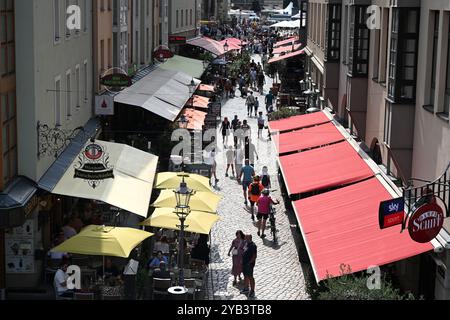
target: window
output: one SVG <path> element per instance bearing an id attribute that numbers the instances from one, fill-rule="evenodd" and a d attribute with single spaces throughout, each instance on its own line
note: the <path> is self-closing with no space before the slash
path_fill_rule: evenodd
<path id="1" fill-rule="evenodd" d="M 59 77 L 55 78 L 55 94 L 54 98 L 55 98 L 54 104 L 55 108 L 55 125 L 58 126 L 62 125 L 61 114 L 61 77 L 57 76 Z"/>
<path id="2" fill-rule="evenodd" d="M 111 58 L 112 54 L 112 53 L 111 49 L 112 50 L 111 40 L 109 37 L 108 42 L 107 54 L 108 56 L 108 68 L 111 68 L 112 66 Z"/>
<path id="3" fill-rule="evenodd" d="M 146 59 L 149 59 L 149 55 L 150 39 L 150 35 L 149 28 L 146 28 Z"/>
<path id="4" fill-rule="evenodd" d="M 103 11 L 105 11 L 105 0 L 101 0 L 100 10 Z"/>
<path id="5" fill-rule="evenodd" d="M 414 103 L 416 91 L 416 77 L 417 61 L 419 22 L 419 9 L 415 8 L 394 8 L 393 12 L 390 51 L 390 55 L 388 89 L 388 98 L 395 103 Z"/>
<path id="6" fill-rule="evenodd" d="M 186 8 L 185 13 L 185 25 L 188 26 L 188 11 Z"/>
<path id="7" fill-rule="evenodd" d="M 437 58 L 438 50 L 439 28 L 439 11 L 431 11 L 431 21 L 433 25 L 432 32 L 432 38 L 433 40 L 431 54 L 432 54 L 431 65 L 431 71 L 430 92 L 430 105 L 434 105 L 435 99 L 436 77 Z"/>
<path id="8" fill-rule="evenodd" d="M 386 80 L 387 59 L 388 55 L 389 46 L 388 45 L 390 14 L 389 8 L 383 8 L 382 13 L 382 28 L 380 32 L 380 51 L 379 66 L 378 79 L 379 83 L 385 84 Z"/>
<path id="9" fill-rule="evenodd" d="M 331 4 L 329 7 L 327 23 L 326 27 L 327 33 L 326 31 L 325 45 L 326 59 L 329 61 L 338 61 L 340 58 L 340 53 L 341 31 L 341 5 L 337 4 Z"/>
<path id="10" fill-rule="evenodd" d="M 392 105 L 388 102 L 386 102 L 385 114 L 384 129 L 384 142 L 389 145 L 390 145 L 391 131 L 392 111 Z"/>
<path id="11" fill-rule="evenodd" d="M 102 73 L 105 69 L 105 51 L 104 40 L 101 40 L 100 43 L 100 61 L 101 71 Z"/>
<path id="12" fill-rule="evenodd" d="M 76 103 L 75 107 L 78 109 L 81 105 L 80 96 L 81 98 L 80 91 L 80 68 L 78 64 L 76 67 L 76 77 L 75 82 L 76 80 L 75 86 L 76 84 Z"/>
<path id="13" fill-rule="evenodd" d="M 191 8 L 190 10 L 190 24 L 192 27 L 193 23 L 193 12 Z"/>
<path id="14" fill-rule="evenodd" d="M 83 15 L 84 19 L 83 20 L 83 31 L 86 32 L 87 32 L 88 28 L 88 20 L 89 22 L 88 15 L 89 11 L 90 11 L 88 7 L 88 0 L 84 0 L 83 7 Z"/>
<path id="15" fill-rule="evenodd" d="M 369 48 L 369 30 L 366 23 L 368 18 L 367 13 L 367 6 L 350 6 L 350 29 L 349 64 L 349 74 L 354 77 L 357 76 L 367 76 L 368 70 Z"/>
<path id="16" fill-rule="evenodd" d="M 54 0 L 53 2 L 54 16 L 53 14 L 54 24 L 54 36 L 55 42 L 58 42 L 60 39 L 60 5 L 59 7 L 60 0 Z"/>
<path id="17" fill-rule="evenodd" d="M 84 63 L 83 69 L 83 73 L 84 91 L 84 102 L 87 103 L 88 101 L 88 64 L 86 60 Z"/>
<path id="18" fill-rule="evenodd" d="M 14 27 L 14 11 L 13 2 L 9 0 L 8 4 L 4 3 L 1 8 L 0 15 L 0 77 L 13 73 L 14 73 L 15 69 L 15 50 Z"/>
<path id="19" fill-rule="evenodd" d="M 72 108 L 71 110 L 72 105 L 71 86 L 71 72 L 69 69 L 66 74 L 66 114 L 67 118 L 70 118 L 72 114 Z"/>
<path id="20" fill-rule="evenodd" d="M 443 109 L 441 113 L 442 113 L 448 117 L 449 116 L 450 102 L 450 22 L 449 25 L 448 35 L 447 58 L 446 79 L 446 81 L 444 105 Z M 447 14 L 450 16 L 450 13 Z"/>
<path id="21" fill-rule="evenodd" d="M 184 25 L 183 21 L 184 23 L 184 18 L 183 11 L 182 9 L 180 13 L 181 17 L 181 27 L 185 26 Z"/>
<path id="22" fill-rule="evenodd" d="M 180 27 L 179 26 L 179 12 L 180 11 L 176 10 L 176 28 Z"/>
<path id="23" fill-rule="evenodd" d="M 14 91 L 10 91 L 0 96 L 0 100 L 2 131 L 2 146 L 3 162 L 2 175 L 3 179 L 2 183 L 4 185 L 11 181 L 17 174 L 17 140 L 16 117 L 16 97 Z"/>
<path id="24" fill-rule="evenodd" d="M 68 27 L 66 23 L 64 23 L 66 32 L 66 38 L 69 38 L 71 34 L 71 30 Z M 64 10 L 64 16 L 66 16 L 66 10 L 70 5 L 70 0 L 66 0 L 65 3 L 65 7 L 63 8 Z"/>
<path id="25" fill-rule="evenodd" d="M 348 43 L 349 39 L 348 34 L 348 21 L 349 17 L 348 15 L 349 11 L 349 7 L 347 6 L 345 6 L 344 15 L 344 22 L 343 33 L 342 38 L 344 39 L 343 44 L 343 64 L 345 64 L 346 65 L 348 61 Z"/>

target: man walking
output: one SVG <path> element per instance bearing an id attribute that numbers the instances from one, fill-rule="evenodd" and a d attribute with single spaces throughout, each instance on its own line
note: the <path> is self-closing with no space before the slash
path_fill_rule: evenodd
<path id="1" fill-rule="evenodd" d="M 252 240 L 252 235 L 246 235 L 245 240 L 246 240 L 246 244 L 244 248 L 243 261 L 243 270 L 245 287 L 240 291 L 241 294 L 245 294 L 249 293 L 248 298 L 255 298 L 255 280 L 253 275 L 254 271 L 255 264 L 257 256 L 257 248 L 256 244 Z"/>
<path id="2" fill-rule="evenodd" d="M 274 97 L 271 90 L 270 90 L 268 94 L 266 96 L 265 100 L 266 106 L 266 110 L 268 114 L 269 112 L 273 107 L 273 103 Z"/>
<path id="3" fill-rule="evenodd" d="M 241 170 L 238 179 L 240 182 L 242 178 L 243 193 L 245 201 L 245 205 L 249 204 L 248 203 L 247 199 L 247 191 L 249 187 L 253 180 L 253 178 L 255 175 L 254 167 L 250 166 L 250 162 L 248 158 L 245 161 L 245 165 Z"/>
<path id="4" fill-rule="evenodd" d="M 258 98 L 256 96 L 255 98 L 255 102 L 254 106 L 255 116 L 256 117 L 258 116 L 259 102 Z"/>
<path id="5" fill-rule="evenodd" d="M 253 96 L 253 92 L 250 92 L 246 100 L 246 102 L 248 113 L 249 118 L 252 114 L 254 105 L 255 105 L 255 97 Z"/>

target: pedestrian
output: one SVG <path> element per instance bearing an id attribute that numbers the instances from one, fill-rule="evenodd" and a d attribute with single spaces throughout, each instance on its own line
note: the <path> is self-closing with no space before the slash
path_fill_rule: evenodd
<path id="1" fill-rule="evenodd" d="M 238 179 L 240 182 L 242 178 L 243 196 L 244 194 L 245 205 L 249 204 L 248 203 L 247 192 L 248 188 L 252 182 L 255 175 L 254 167 L 250 166 L 250 162 L 247 158 L 245 161 L 245 165 L 241 170 Z"/>
<path id="2" fill-rule="evenodd" d="M 258 97 L 255 97 L 254 109 L 255 113 L 255 117 L 259 116 L 258 115 L 259 103 Z"/>
<path id="3" fill-rule="evenodd" d="M 245 241 L 245 237 L 244 233 L 239 229 L 236 233 L 236 238 L 232 242 L 231 246 L 229 250 L 228 255 L 232 254 L 232 274 L 234 277 L 233 286 L 237 285 L 237 278 L 238 276 L 241 283 L 242 279 L 241 277 L 243 266 L 243 260 L 242 262 L 244 251 Z"/>
<path id="4" fill-rule="evenodd" d="M 250 141 L 252 140 L 248 138 L 246 141 L 245 146 L 245 158 L 248 159 L 249 159 L 250 163 L 251 166 L 255 167 L 255 157 L 257 161 L 258 159 L 259 161 L 259 156 L 257 152 L 256 153 L 256 148 L 254 144 Z"/>
<path id="5" fill-rule="evenodd" d="M 231 123 L 231 126 L 234 132 L 236 131 L 238 127 L 239 121 L 238 115 L 235 115 L 234 118 Z"/>
<path id="6" fill-rule="evenodd" d="M 211 167 L 211 177 L 214 177 L 216 186 L 219 181 L 217 178 L 216 170 L 217 168 L 216 156 L 215 147 L 213 147 L 212 150 L 209 151 L 205 150 L 204 153 L 204 162 Z M 214 143 L 216 139 L 212 139 L 212 143 Z"/>
<path id="7" fill-rule="evenodd" d="M 253 95 L 253 92 L 250 92 L 250 95 L 247 97 L 246 102 L 248 113 L 249 118 L 252 115 L 253 109 L 255 103 L 255 99 Z"/>
<path id="8" fill-rule="evenodd" d="M 223 123 L 222 121 L 221 127 L 220 129 L 222 134 L 224 146 L 228 144 L 228 137 L 230 133 L 231 127 L 232 129 L 231 124 L 228 119 L 228 117 L 225 117 Z"/>
<path id="9" fill-rule="evenodd" d="M 258 89 L 260 94 L 263 95 L 264 89 L 265 80 L 265 76 L 263 72 L 261 70 L 258 75 Z"/>
<path id="10" fill-rule="evenodd" d="M 240 143 L 235 146 L 235 169 L 237 178 L 239 176 L 240 176 L 242 168 L 243 168 L 245 156 L 245 152 L 241 143 Z"/>
<path id="11" fill-rule="evenodd" d="M 235 160 L 235 151 L 233 147 L 231 146 L 226 146 L 226 154 L 227 162 L 226 175 L 224 176 L 228 177 L 228 171 L 231 166 L 233 176 L 232 176 L 234 179 L 235 175 L 235 170 L 234 166 Z"/>
<path id="12" fill-rule="evenodd" d="M 264 188 L 260 181 L 260 177 L 259 176 L 255 176 L 252 183 L 249 185 L 248 192 L 248 198 L 250 202 L 251 219 L 255 222 L 255 216 L 254 209 L 255 205 L 260 197 Z"/>
<path id="13" fill-rule="evenodd" d="M 271 185 L 271 181 L 270 176 L 268 172 L 268 167 L 266 166 L 265 165 L 262 169 L 261 178 L 261 182 L 264 187 L 265 188 L 270 190 L 272 186 Z"/>
<path id="14" fill-rule="evenodd" d="M 252 240 L 252 235 L 245 235 L 246 243 L 244 248 L 243 259 L 243 270 L 245 286 L 240 292 L 242 294 L 249 294 L 249 298 L 255 298 L 255 282 L 253 274 L 257 256 L 257 248 L 256 244 Z"/>
<path id="15" fill-rule="evenodd" d="M 258 224 L 258 230 L 257 234 L 262 238 L 265 238 L 266 236 L 264 232 L 265 230 L 267 221 L 270 213 L 272 203 L 273 204 L 277 205 L 280 203 L 278 200 L 274 201 L 270 196 L 270 192 L 269 189 L 264 189 L 262 193 L 262 196 L 257 200 L 258 212 L 257 216 Z"/>
<path id="16" fill-rule="evenodd" d="M 242 132 L 243 137 L 242 137 L 244 140 L 244 144 L 247 144 L 251 136 L 251 128 L 248 124 L 248 121 L 246 120 L 244 120 L 241 126 Z"/>
<path id="17" fill-rule="evenodd" d="M 258 138 L 262 137 L 262 132 L 265 126 L 265 119 L 263 115 L 263 112 L 259 112 L 259 115 L 257 120 L 258 126 Z"/>
<path id="18" fill-rule="evenodd" d="M 270 109 L 272 108 L 273 104 L 274 96 L 272 92 L 272 90 L 271 89 L 267 95 L 266 95 L 265 99 L 266 109 L 267 113 L 270 113 Z"/>
<path id="19" fill-rule="evenodd" d="M 250 72 L 251 83 L 251 87 L 253 88 L 256 88 L 257 80 L 257 74 L 256 67 L 253 67 Z"/>

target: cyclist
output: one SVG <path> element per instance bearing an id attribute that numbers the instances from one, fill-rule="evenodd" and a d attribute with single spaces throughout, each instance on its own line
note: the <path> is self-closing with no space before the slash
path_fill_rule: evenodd
<path id="1" fill-rule="evenodd" d="M 270 192 L 269 189 L 264 189 L 262 193 L 262 196 L 258 199 L 257 203 L 258 209 L 257 220 L 258 218 L 258 233 L 257 233 L 261 238 L 265 238 L 266 236 L 264 233 L 266 227 L 266 223 L 270 213 L 271 208 L 271 204 L 279 205 L 279 200 L 274 201 L 270 196 Z M 262 232 L 261 234 L 261 230 L 262 228 Z"/>

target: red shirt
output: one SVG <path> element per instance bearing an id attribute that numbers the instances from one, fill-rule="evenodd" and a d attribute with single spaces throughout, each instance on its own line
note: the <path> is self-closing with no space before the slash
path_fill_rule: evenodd
<path id="1" fill-rule="evenodd" d="M 269 196 L 264 196 L 264 195 L 260 197 L 257 202 L 258 208 L 258 213 L 263 214 L 269 214 L 270 212 L 270 204 L 273 203 L 274 203 L 271 197 Z"/>
<path id="2" fill-rule="evenodd" d="M 254 181 L 253 183 L 249 185 L 248 192 L 248 194 L 250 201 L 255 202 L 257 202 L 261 195 L 261 193 L 264 189 L 264 186 L 260 183 L 258 183 L 259 187 L 259 195 L 254 195 L 251 193 L 252 187 L 252 185 L 256 184 Z"/>

